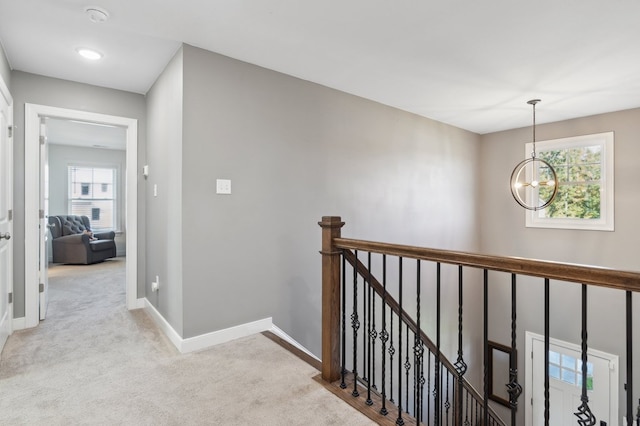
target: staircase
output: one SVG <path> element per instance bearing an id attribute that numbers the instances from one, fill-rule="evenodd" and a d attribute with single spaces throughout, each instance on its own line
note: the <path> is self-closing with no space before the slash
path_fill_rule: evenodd
<path id="1" fill-rule="evenodd" d="M 626 300 L 625 325 L 625 379 L 626 407 L 620 412 L 626 416 L 628 426 L 633 425 L 633 293 L 640 290 L 640 273 L 532 260 L 412 247 L 341 238 L 341 229 L 344 224 L 339 217 L 323 217 L 322 221 L 323 319 L 322 379 L 331 390 L 380 424 L 475 425 L 509 425 L 524 424 L 523 402 L 523 372 L 518 370 L 518 350 L 522 351 L 523 328 L 538 327 L 544 330 L 545 354 L 544 406 L 531 408 L 539 410 L 538 424 L 549 425 L 551 409 L 548 349 L 551 336 L 551 282 L 562 281 L 577 286 L 582 313 L 577 315 L 582 331 L 577 338 L 582 348 L 582 401 L 575 409 L 575 420 L 582 426 L 599 424 L 604 414 L 591 412 L 587 387 L 588 317 L 588 291 L 590 287 L 605 287 L 617 292 Z M 539 289 L 542 300 L 539 325 L 518 320 L 518 289 Z M 495 353 L 507 358 L 502 364 L 492 359 Z M 620 424 L 619 419 L 609 419 L 609 424 Z"/>

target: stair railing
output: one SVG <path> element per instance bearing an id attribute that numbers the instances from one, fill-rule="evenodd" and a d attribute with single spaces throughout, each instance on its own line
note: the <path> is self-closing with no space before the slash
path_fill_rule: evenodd
<path id="1" fill-rule="evenodd" d="M 494 270 L 511 276 L 511 351 L 509 357 L 509 382 L 504 384 L 507 390 L 512 425 L 516 424 L 518 401 L 522 392 L 516 362 L 517 313 L 516 300 L 517 278 L 521 276 L 541 277 L 544 282 L 544 338 L 545 342 L 544 423 L 549 424 L 550 406 L 549 393 L 550 295 L 550 280 L 557 280 L 580 284 L 582 288 L 582 391 L 581 404 L 575 412 L 579 426 L 589 426 L 597 424 L 588 404 L 587 379 L 587 286 L 598 286 L 624 291 L 626 296 L 626 417 L 628 426 L 634 425 L 633 395 L 633 368 L 632 293 L 640 290 L 640 273 L 562 263 L 433 249 L 341 238 L 341 228 L 345 225 L 339 217 L 325 216 L 319 224 L 322 228 L 322 377 L 324 381 L 338 384 L 341 389 L 351 389 L 352 398 L 364 398 L 364 405 L 376 410 L 380 416 L 390 417 L 391 411 L 396 424 L 463 425 L 506 425 L 490 404 L 489 347 L 489 272 Z M 482 393 L 473 388 L 466 377 L 469 360 L 463 354 L 463 288 L 468 269 L 481 271 L 483 322 Z M 449 280 L 442 279 L 442 265 L 453 265 L 457 270 L 458 302 L 457 359 L 452 363 L 441 351 L 442 315 L 452 306 L 443 306 L 441 298 L 442 285 L 449 285 Z M 435 312 L 429 312 L 431 320 L 425 324 L 423 270 L 428 268 L 435 273 Z M 406 287 L 416 292 L 410 303 L 405 302 L 408 296 Z M 425 328 L 431 328 L 435 336 L 427 336 Z M 406 273 L 409 261 L 416 266 Z M 386 258 L 396 259 L 392 266 Z M 388 278 L 392 268 L 395 279 Z"/>

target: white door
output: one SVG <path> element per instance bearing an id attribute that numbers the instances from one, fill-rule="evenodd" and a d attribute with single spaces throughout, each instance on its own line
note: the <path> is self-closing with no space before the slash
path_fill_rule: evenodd
<path id="1" fill-rule="evenodd" d="M 39 320 L 45 320 L 48 304 L 48 255 L 47 251 L 49 231 L 48 222 L 48 147 L 46 135 L 46 117 L 41 117 L 40 132 L 40 213 L 39 230 L 40 228 L 39 271 L 40 292 L 39 303 Z"/>
<path id="2" fill-rule="evenodd" d="M 13 168 L 12 131 L 12 100 L 4 82 L 0 77 L 0 353 L 7 338 L 11 334 L 13 317 L 12 305 L 9 301 L 9 295 L 13 290 L 13 241 L 10 236 L 13 232 L 12 212 Z"/>
<path id="3" fill-rule="evenodd" d="M 578 346 L 553 339 L 549 347 L 549 425 L 558 426 L 577 424 L 578 419 L 575 414 L 581 404 L 582 384 L 582 370 L 581 353 Z M 607 354 L 589 349 L 587 363 L 587 395 L 589 399 L 589 407 L 596 419 L 596 423 L 616 424 L 617 412 L 617 356 Z M 532 387 L 531 392 L 532 414 L 532 426 L 544 425 L 544 339 L 542 335 L 532 338 L 532 357 L 530 373 Z M 615 399 L 611 396 L 615 392 Z"/>

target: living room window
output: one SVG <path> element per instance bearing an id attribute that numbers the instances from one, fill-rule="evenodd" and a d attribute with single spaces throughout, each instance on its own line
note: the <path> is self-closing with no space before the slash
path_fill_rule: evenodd
<path id="1" fill-rule="evenodd" d="M 108 167 L 68 166 L 69 200 L 69 214 L 89 216 L 93 230 L 117 229 L 117 188 L 116 184 L 117 168 Z"/>
<path id="2" fill-rule="evenodd" d="M 558 192 L 555 199 L 546 209 L 526 212 L 526 227 L 598 230 L 614 231 L 614 196 L 613 175 L 614 169 L 613 160 L 614 156 L 613 149 L 614 136 L 612 131 L 605 133 L 536 142 L 537 157 L 546 161 L 553 166 L 557 174 Z M 533 150 L 530 143 L 525 145 L 527 154 Z M 541 188 L 540 191 L 551 190 L 550 188 Z M 540 197 L 546 196 L 541 192 Z"/>

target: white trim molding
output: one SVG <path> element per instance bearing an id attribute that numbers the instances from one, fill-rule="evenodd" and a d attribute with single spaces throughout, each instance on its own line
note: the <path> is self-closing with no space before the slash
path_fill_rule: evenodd
<path id="1" fill-rule="evenodd" d="M 40 147 L 39 138 L 41 117 L 52 117 L 85 121 L 122 126 L 126 129 L 126 207 L 125 212 L 127 232 L 126 293 L 126 303 L 129 310 L 137 307 L 137 168 L 138 124 L 137 119 L 41 105 L 25 103 L 25 275 L 25 327 L 29 328 L 37 326 L 39 322 L 39 272 L 36 266 L 39 255 L 39 211 L 40 207 L 39 190 Z"/>
<path id="2" fill-rule="evenodd" d="M 139 299 L 144 301 L 144 309 L 149 315 L 160 329 L 177 349 L 181 353 L 188 353 L 210 348 L 217 345 L 265 331 L 270 331 L 305 353 L 319 361 L 319 359 L 303 346 L 279 328 L 272 323 L 272 318 L 270 317 L 255 321 L 200 335 L 189 338 L 183 339 L 153 305 L 146 299 Z"/>

